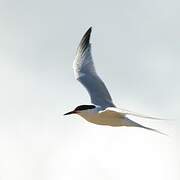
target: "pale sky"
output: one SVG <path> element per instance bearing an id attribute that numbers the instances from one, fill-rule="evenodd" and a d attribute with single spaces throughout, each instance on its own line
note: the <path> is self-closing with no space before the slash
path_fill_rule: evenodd
<path id="1" fill-rule="evenodd" d="M 89 180 L 95 179 L 102 180 L 112 180 L 116 179 L 127 180 L 179 180 L 180 160 L 179 152 L 180 148 L 179 142 L 180 138 L 180 85 L 179 81 L 180 73 L 180 21 L 179 0 L 155 0 L 149 1 L 145 0 L 101 1 L 88 1 L 78 0 L 74 1 L 56 0 L 47 1 L 37 0 L 26 1 L 20 0 L 0 0 L 0 81 L 1 85 L 0 94 L 0 180 L 7 180 Z M 111 94 L 116 105 L 137 112 L 154 116 L 176 119 L 168 121 L 157 121 L 143 120 L 147 125 L 169 134 L 169 136 L 164 136 L 142 129 L 121 127 L 116 128 L 93 125 L 77 116 L 64 117 L 63 114 L 81 104 L 90 104 L 89 97 L 85 89 L 74 79 L 72 66 L 77 46 L 82 36 L 91 25 L 93 27 L 92 36 L 92 51 L 97 71 L 105 82 Z"/>

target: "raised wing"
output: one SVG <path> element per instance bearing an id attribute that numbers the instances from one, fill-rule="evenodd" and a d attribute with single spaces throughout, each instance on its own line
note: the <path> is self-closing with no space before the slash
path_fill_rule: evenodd
<path id="1" fill-rule="evenodd" d="M 91 99 L 91 103 L 98 105 L 105 108 L 108 107 L 115 107 L 115 106 L 112 101 L 112 99 L 104 83 L 97 74 L 95 69 L 91 53 L 91 44 L 89 43 L 91 32 L 91 27 L 90 27 L 85 34 L 79 44 L 76 55 L 73 65 L 74 73 L 75 74 L 75 78 L 83 84 L 87 90 L 89 94 Z"/>

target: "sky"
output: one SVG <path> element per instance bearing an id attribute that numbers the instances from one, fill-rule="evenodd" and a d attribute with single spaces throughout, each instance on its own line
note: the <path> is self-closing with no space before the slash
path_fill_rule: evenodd
<path id="1" fill-rule="evenodd" d="M 155 0 L 149 1 L 145 0 L 99 1 L 86 1 L 78 0 L 74 1 L 56 0 L 49 1 L 35 0 L 28 1 L 18 0 L 0 0 L 0 80 L 1 85 L 0 94 L 0 180 L 56 180 L 89 179 L 110 180 L 117 179 L 130 180 L 134 179 L 143 180 L 179 180 L 180 158 L 179 154 L 180 146 L 180 113 L 179 109 L 180 103 L 180 85 L 179 81 L 180 53 L 179 49 L 180 45 L 180 21 L 179 0 Z M 165 121 L 141 120 L 143 124 L 169 134 L 165 136 L 142 129 L 121 127 L 115 128 L 91 124 L 77 116 L 64 117 L 63 114 L 81 104 L 90 104 L 89 96 L 83 86 L 74 79 L 72 65 L 78 44 L 82 36 L 91 25 L 93 27 L 91 40 L 93 56 L 98 73 L 105 82 L 111 94 L 116 105 L 139 113 L 170 119 Z"/>

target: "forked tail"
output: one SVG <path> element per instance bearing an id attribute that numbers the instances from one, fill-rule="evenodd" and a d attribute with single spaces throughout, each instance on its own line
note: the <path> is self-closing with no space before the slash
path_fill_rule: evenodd
<path id="1" fill-rule="evenodd" d="M 139 127 L 149 130 L 153 131 L 160 134 L 168 136 L 167 134 L 155 129 L 147 127 L 140 125 Z"/>
<path id="2" fill-rule="evenodd" d="M 144 126 L 136 122 L 129 119 L 126 119 L 128 123 L 127 122 L 127 126 L 134 127 L 138 127 L 149 130 L 153 131 L 160 134 L 168 136 L 168 135 L 158 130 Z"/>

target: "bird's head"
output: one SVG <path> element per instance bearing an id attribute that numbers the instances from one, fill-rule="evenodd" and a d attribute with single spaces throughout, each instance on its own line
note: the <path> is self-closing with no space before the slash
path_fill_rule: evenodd
<path id="1" fill-rule="evenodd" d="M 78 106 L 73 110 L 64 114 L 64 115 L 77 114 L 81 115 L 81 113 L 86 112 L 87 112 L 96 108 L 96 106 L 94 105 L 81 105 L 79 106 Z"/>

